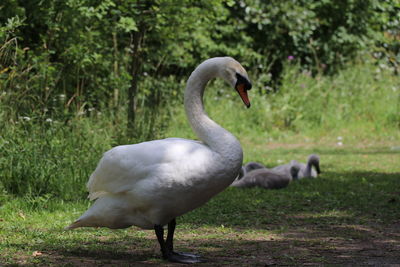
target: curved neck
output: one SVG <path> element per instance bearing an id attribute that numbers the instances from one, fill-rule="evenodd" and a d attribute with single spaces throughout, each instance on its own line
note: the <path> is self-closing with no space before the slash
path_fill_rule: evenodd
<path id="1" fill-rule="evenodd" d="M 311 175 L 312 168 L 312 164 L 309 162 L 307 162 L 307 163 L 304 174 L 305 177 L 310 177 Z"/>
<path id="2" fill-rule="evenodd" d="M 235 161 L 240 161 L 240 165 L 241 165 L 243 157 L 242 149 L 238 140 L 229 132 L 216 123 L 216 122 L 209 118 L 204 109 L 203 100 L 204 89 L 210 79 L 219 76 L 219 67 L 218 60 L 213 60 L 208 60 L 199 65 L 191 74 L 187 82 L 184 97 L 184 104 L 187 117 L 192 128 L 200 140 L 201 140 L 214 151 L 222 155 L 225 159 L 229 159 Z"/>

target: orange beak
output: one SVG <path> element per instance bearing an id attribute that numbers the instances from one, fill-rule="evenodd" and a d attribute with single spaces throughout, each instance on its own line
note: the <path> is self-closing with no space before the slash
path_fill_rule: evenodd
<path id="1" fill-rule="evenodd" d="M 247 90 L 245 87 L 245 84 L 238 84 L 236 87 L 236 89 L 240 96 L 242 100 L 248 109 L 251 105 L 248 97 Z"/>

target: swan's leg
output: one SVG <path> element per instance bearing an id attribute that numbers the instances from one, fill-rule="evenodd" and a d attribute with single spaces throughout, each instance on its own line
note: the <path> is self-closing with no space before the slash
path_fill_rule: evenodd
<path id="1" fill-rule="evenodd" d="M 169 223 L 168 224 L 168 232 L 166 240 L 166 244 L 170 251 L 173 251 L 173 239 L 174 233 L 176 226 L 176 219 L 174 219 Z"/>
<path id="2" fill-rule="evenodd" d="M 170 254 L 167 250 L 164 239 L 164 230 L 162 226 L 160 225 L 155 225 L 154 227 L 158 242 L 159 242 L 160 248 L 161 251 L 164 259 L 168 259 L 168 254 Z"/>
<path id="3" fill-rule="evenodd" d="M 162 226 L 160 225 L 155 225 L 154 227 L 157 238 L 160 245 L 161 251 L 164 259 L 165 259 L 172 262 L 185 263 L 198 263 L 203 262 L 201 259 L 196 256 L 189 254 L 183 254 L 177 253 L 173 251 L 173 235 L 176 223 L 174 219 L 174 223 L 168 226 L 169 230 L 173 230 L 171 231 L 171 235 L 169 231 L 167 239 L 168 243 L 164 241 L 164 230 Z"/>
<path id="4" fill-rule="evenodd" d="M 166 240 L 166 245 L 170 252 L 171 251 L 174 255 L 185 256 L 183 257 L 193 258 L 199 260 L 198 262 L 204 262 L 199 255 L 188 253 L 177 252 L 173 251 L 173 239 L 174 233 L 176 226 L 176 219 L 173 219 L 168 225 L 168 232 Z"/>

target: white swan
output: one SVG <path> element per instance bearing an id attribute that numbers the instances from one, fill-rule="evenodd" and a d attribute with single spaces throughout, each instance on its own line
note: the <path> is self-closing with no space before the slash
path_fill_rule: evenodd
<path id="1" fill-rule="evenodd" d="M 125 228 L 133 225 L 146 229 L 154 229 L 159 242 L 163 258 L 173 262 L 190 263 L 202 262 L 201 258 L 195 255 L 173 252 L 173 236 L 176 223 L 175 218 L 192 210 L 204 204 L 212 197 L 223 190 L 231 184 L 241 168 L 243 156 L 241 145 L 235 137 L 208 117 L 204 110 L 202 98 L 207 82 L 214 77 L 221 77 L 237 90 L 246 106 L 251 107 L 246 91 L 251 89 L 251 84 L 244 68 L 231 57 L 220 57 L 206 60 L 195 69 L 188 79 L 184 97 L 184 104 L 187 117 L 192 128 L 202 142 L 177 138 L 150 141 L 137 144 L 118 146 L 106 152 L 89 180 L 87 185 L 90 199 L 97 201 L 76 221 L 66 228 L 70 229 L 81 227 L 94 227 Z M 168 224 L 168 234 L 165 241 L 163 226 Z"/>

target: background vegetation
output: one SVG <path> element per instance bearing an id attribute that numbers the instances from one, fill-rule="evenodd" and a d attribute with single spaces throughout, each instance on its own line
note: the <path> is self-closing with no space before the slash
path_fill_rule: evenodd
<path id="1" fill-rule="evenodd" d="M 172 136 L 194 138 L 183 111 L 183 91 L 187 77 L 198 64 L 209 57 L 226 55 L 234 57 L 245 66 L 254 85 L 250 93 L 251 109 L 245 109 L 235 92 L 219 79 L 210 83 L 205 98 L 206 109 L 210 116 L 238 137 L 244 149 L 246 161 L 259 161 L 271 167 L 294 159 L 304 161 L 309 153 L 319 153 L 323 175 L 318 179 L 301 181 L 279 191 L 227 189 L 204 206 L 180 218 L 176 246 L 196 250 L 212 260 L 209 266 L 300 265 L 305 264 L 386 265 L 399 263 L 400 162 L 400 2 L 396 0 L 288 0 L 274 1 L 252 0 L 128 0 L 1 0 L 0 5 L 0 251 L 0 265 L 129 265 L 133 263 L 156 266 L 161 263 L 153 234 L 134 228 L 117 231 L 99 229 L 62 232 L 63 228 L 89 206 L 85 184 L 102 154 L 113 146 Z"/>
<path id="2" fill-rule="evenodd" d="M 299 134 L 319 138 L 327 134 L 345 132 L 354 138 L 377 138 L 397 140 L 400 123 L 399 67 L 400 55 L 400 3 L 395 0 L 306 1 L 302 0 L 282 1 L 224 1 L 208 0 L 200 1 L 182 0 L 126 1 L 108 0 L 28 1 L 6 0 L 0 4 L 0 171 L 2 196 L 59 197 L 65 200 L 85 198 L 86 193 L 83 185 L 103 152 L 115 145 L 169 136 L 193 137 L 182 113 L 182 93 L 186 79 L 195 66 L 208 57 L 224 55 L 233 56 L 245 65 L 254 83 L 254 89 L 251 93 L 253 108 L 247 111 L 239 110 L 237 98 L 221 81 L 213 82 L 207 96 L 207 109 L 211 115 L 243 140 L 278 140 Z"/>

